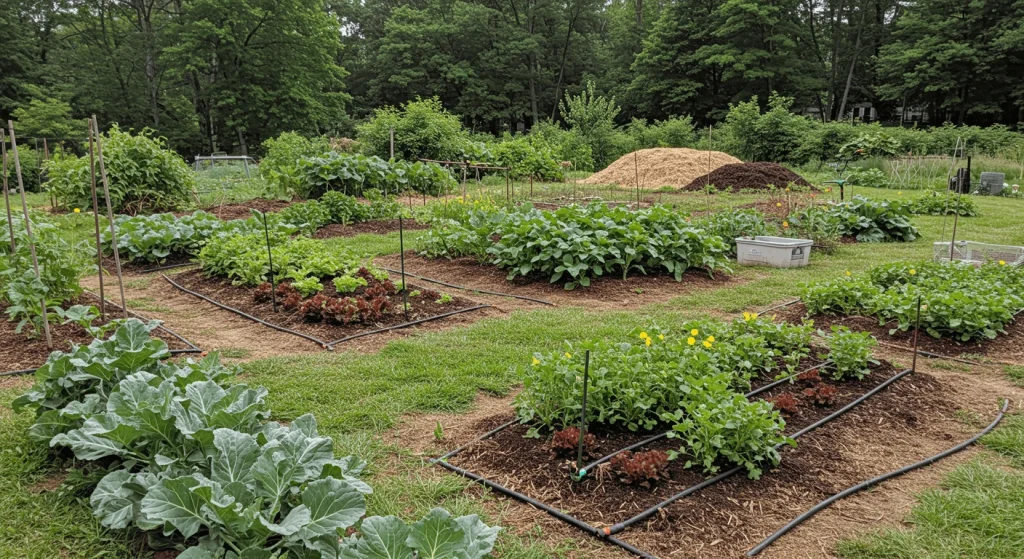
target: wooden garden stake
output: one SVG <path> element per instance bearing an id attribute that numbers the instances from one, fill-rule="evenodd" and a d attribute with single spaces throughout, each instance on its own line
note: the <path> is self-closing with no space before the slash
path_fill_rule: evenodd
<path id="1" fill-rule="evenodd" d="M 467 174 L 469 163 L 468 159 L 463 165 L 462 174 L 462 193 L 463 203 L 466 199 L 467 189 Z"/>
<path id="2" fill-rule="evenodd" d="M 98 126 L 98 121 L 93 114 L 92 122 L 96 143 L 96 149 L 98 157 L 101 178 L 104 189 L 108 220 L 112 239 L 112 248 L 114 256 L 116 272 L 124 317 L 128 319 L 129 313 L 124 292 L 123 279 L 120 261 L 115 222 L 110 199 L 109 186 L 108 178 L 106 173 L 102 149 L 102 140 Z"/>
<path id="3" fill-rule="evenodd" d="M 919 294 L 917 298 L 916 324 L 915 326 L 913 342 L 913 353 L 911 370 L 916 373 L 916 365 L 918 353 L 918 338 L 920 326 L 921 308 L 921 295 Z"/>
<path id="4" fill-rule="evenodd" d="M 637 197 L 637 209 L 641 208 L 640 207 L 640 188 L 638 168 L 638 156 L 636 151 L 634 151 L 634 161 L 635 181 L 635 185 Z"/>
<path id="5" fill-rule="evenodd" d="M 267 223 L 266 212 L 261 212 L 265 233 L 265 237 L 268 256 L 269 272 L 271 287 L 271 295 L 273 312 L 278 312 L 276 298 L 276 288 L 275 277 L 272 258 L 272 253 L 269 235 L 269 231 Z"/>
<path id="6" fill-rule="evenodd" d="M 12 255 L 16 249 L 16 243 L 14 234 L 13 221 L 9 195 L 8 180 L 8 162 L 6 146 L 6 140 L 4 132 L 0 128 L 0 153 L 2 153 L 2 183 L 6 212 Z"/>
<path id="7" fill-rule="evenodd" d="M 710 191 L 710 176 L 712 164 L 712 155 L 711 151 L 712 143 L 712 126 L 709 124 L 708 149 L 708 165 L 707 169 L 705 189 L 707 206 L 707 211 L 709 215 L 711 214 Z"/>
<path id="8" fill-rule="evenodd" d="M 99 307 L 101 319 L 105 320 L 105 311 L 104 272 L 102 265 L 102 250 L 100 230 L 99 213 L 96 178 L 95 171 L 95 148 L 92 122 L 90 119 L 89 124 L 89 162 L 94 221 L 95 240 L 96 244 L 100 300 Z"/>
<path id="9" fill-rule="evenodd" d="M 11 147 L 21 200 L 25 224 L 27 239 L 29 244 L 36 280 L 41 282 L 41 277 L 38 262 L 36 250 L 32 234 L 31 225 L 28 212 L 19 157 L 16 142 L 16 138 L 14 130 L 13 121 L 9 120 L 8 127 L 10 135 Z M 42 319 L 43 327 L 48 348 L 53 350 L 53 343 L 48 321 L 48 313 L 45 296 L 40 299 L 42 314 Z"/>
<path id="10" fill-rule="evenodd" d="M 408 291 L 406 283 L 404 252 L 404 229 L 402 216 L 400 214 L 399 217 L 400 251 L 401 274 L 403 301 L 403 309 L 407 323 L 409 319 L 408 310 Z"/>
<path id="11" fill-rule="evenodd" d="M 582 479 L 586 474 L 585 470 L 581 470 L 583 463 L 582 462 L 586 429 L 587 395 L 588 394 L 589 372 L 590 350 L 586 350 L 583 379 L 582 405 L 580 431 L 577 456 L 577 480 Z"/>
<path id="12" fill-rule="evenodd" d="M 393 126 L 389 128 L 390 153 L 390 158 L 393 162 L 394 158 L 394 128 Z"/>

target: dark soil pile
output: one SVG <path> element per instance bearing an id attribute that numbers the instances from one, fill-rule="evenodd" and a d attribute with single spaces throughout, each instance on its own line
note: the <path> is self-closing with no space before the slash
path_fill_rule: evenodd
<path id="1" fill-rule="evenodd" d="M 766 189 L 771 185 L 780 188 L 785 188 L 791 183 L 803 186 L 810 186 L 809 182 L 802 177 L 778 164 L 765 162 L 755 162 L 753 163 L 739 163 L 724 165 L 705 175 L 698 177 L 685 186 L 683 190 L 695 191 L 701 190 L 707 185 L 713 185 L 718 191 L 732 191 Z"/>

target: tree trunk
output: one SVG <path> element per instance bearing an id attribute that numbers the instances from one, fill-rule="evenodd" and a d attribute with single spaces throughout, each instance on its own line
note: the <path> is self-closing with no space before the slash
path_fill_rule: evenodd
<path id="1" fill-rule="evenodd" d="M 865 12 L 862 8 L 861 13 L 861 18 L 856 37 L 855 46 L 851 58 L 850 64 L 837 119 L 841 121 L 844 117 L 846 105 L 853 78 L 855 63 L 860 51 L 861 37 L 864 25 L 865 17 Z"/>

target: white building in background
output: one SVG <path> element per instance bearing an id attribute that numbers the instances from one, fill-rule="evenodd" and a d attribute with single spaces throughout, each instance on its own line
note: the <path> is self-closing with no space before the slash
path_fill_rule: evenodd
<path id="1" fill-rule="evenodd" d="M 879 116 L 877 111 L 870 102 L 862 102 L 848 105 L 842 118 L 846 122 L 869 123 L 879 121 Z M 894 112 L 892 124 L 898 123 L 904 125 L 928 122 L 928 115 L 925 109 L 921 107 L 905 107 Z M 802 109 L 801 114 L 816 120 L 821 120 L 821 113 L 818 107 L 810 106 Z"/>

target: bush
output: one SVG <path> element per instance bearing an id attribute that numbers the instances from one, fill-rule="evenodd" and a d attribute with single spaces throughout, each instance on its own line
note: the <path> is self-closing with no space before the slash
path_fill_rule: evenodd
<path id="1" fill-rule="evenodd" d="M 888 185 L 888 180 L 884 172 L 876 168 L 869 168 L 865 169 L 851 169 L 847 178 L 847 182 L 852 185 L 862 186 L 876 188 L 884 188 Z"/>
<path id="2" fill-rule="evenodd" d="M 265 140 L 262 146 L 267 154 L 260 160 L 259 171 L 260 176 L 282 192 L 288 194 L 293 194 L 301 188 L 304 178 L 299 168 L 299 163 L 302 158 L 320 156 L 331 150 L 327 141 L 323 136 L 310 139 L 295 132 L 283 132 L 276 138 Z"/>
<path id="3" fill-rule="evenodd" d="M 673 148 L 692 147 L 696 144 L 696 134 L 691 116 L 684 117 L 673 117 L 663 121 L 658 121 L 648 124 L 646 120 L 633 118 L 626 128 L 626 132 L 634 142 L 636 149 L 667 147 Z"/>
<path id="4" fill-rule="evenodd" d="M 910 212 L 916 215 L 928 215 L 937 216 L 958 214 L 963 217 L 974 217 L 980 215 L 977 206 L 969 196 L 957 196 L 950 193 L 943 194 L 938 192 L 932 191 L 910 203 Z"/>
<path id="5" fill-rule="evenodd" d="M 177 154 L 168 148 L 163 138 L 153 136 L 153 132 L 147 128 L 137 135 L 121 131 L 116 125 L 103 136 L 103 154 L 109 185 L 111 204 L 114 212 L 133 214 L 178 209 L 189 201 L 195 190 L 195 178 L 190 168 Z M 63 207 L 92 208 L 91 185 L 89 175 L 89 158 L 64 155 L 50 160 L 44 167 L 49 179 L 46 186 L 53 193 Z M 101 205 L 106 204 L 97 167 L 98 196 Z"/>
<path id="6" fill-rule="evenodd" d="M 584 90 L 577 96 L 566 93 L 564 100 L 560 102 L 560 112 L 572 131 L 588 143 L 596 168 L 604 168 L 622 154 L 631 151 L 631 142 L 628 136 L 614 128 L 614 121 L 621 109 L 615 102 L 614 97 L 608 98 L 597 94 L 594 82 L 589 80 Z"/>
<path id="7" fill-rule="evenodd" d="M 553 157 L 559 162 L 567 161 L 573 163 L 573 170 L 586 171 L 595 171 L 592 149 L 586 140 L 576 131 L 562 129 L 557 125 L 548 121 L 543 121 L 534 125 L 530 131 L 530 140 L 539 139 L 551 149 Z M 482 161 L 491 161 L 486 158 Z"/>
<path id="8" fill-rule="evenodd" d="M 749 101 L 731 105 L 725 121 L 724 130 L 728 152 L 747 161 L 758 161 L 803 163 L 803 153 L 798 149 L 804 136 L 813 126 L 808 119 L 794 114 L 789 111 L 794 99 L 773 94 L 769 99 L 767 112 L 762 113 L 756 96 Z"/>
<path id="9" fill-rule="evenodd" d="M 498 165 L 511 168 L 511 176 L 516 177 L 533 177 L 540 180 L 553 181 L 560 181 L 564 179 L 563 171 L 551 148 L 539 137 L 529 136 L 521 136 L 513 137 L 506 135 L 501 141 L 491 146 L 490 151 Z"/>
<path id="10" fill-rule="evenodd" d="M 470 137 L 458 117 L 446 111 L 437 97 L 429 99 L 419 99 L 408 102 L 400 108 L 388 107 L 377 109 L 372 117 L 365 123 L 357 127 L 359 143 L 364 154 L 385 159 L 390 158 L 390 129 L 394 127 L 394 157 L 399 160 L 415 161 L 419 159 L 448 160 L 458 160 L 463 154 Z"/>
<path id="11" fill-rule="evenodd" d="M 695 225 L 710 234 L 721 237 L 728 246 L 728 254 L 736 255 L 736 248 L 735 239 L 739 237 L 751 237 L 775 234 L 775 227 L 767 223 L 762 212 L 752 209 L 737 210 L 713 214 L 697 221 Z"/>
<path id="12" fill-rule="evenodd" d="M 842 234 L 855 237 L 858 242 L 912 242 L 920 235 L 909 219 L 911 213 L 909 204 L 896 201 L 874 201 L 861 196 L 855 196 L 852 200 L 832 205 L 830 209 L 838 218 L 842 229 Z"/>
<path id="13" fill-rule="evenodd" d="M 396 194 L 408 189 L 432 195 L 438 195 L 451 189 L 455 182 L 450 173 L 438 164 L 417 162 L 411 163 L 402 161 L 390 162 L 377 157 L 358 154 L 344 154 L 331 151 L 319 157 L 306 157 L 299 162 L 299 171 L 304 177 L 299 191 L 306 198 L 318 198 L 328 191 L 335 190 L 357 197 L 368 190 L 383 191 L 386 195 Z"/>

